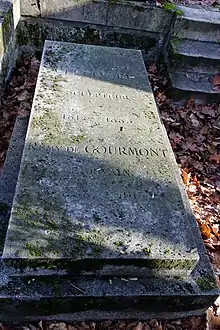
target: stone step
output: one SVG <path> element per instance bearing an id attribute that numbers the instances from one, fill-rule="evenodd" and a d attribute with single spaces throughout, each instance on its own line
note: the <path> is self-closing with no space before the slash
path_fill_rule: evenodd
<path id="1" fill-rule="evenodd" d="M 181 40 L 177 38 L 172 38 L 169 45 L 169 64 L 170 70 L 175 71 L 184 71 L 191 72 L 215 74 L 220 72 L 220 45 L 215 43 L 202 42 L 189 40 Z"/>
<path id="2" fill-rule="evenodd" d="M 178 4 L 177 8 L 182 11 L 183 15 L 179 15 L 175 23 L 172 36 L 182 39 L 186 39 L 202 41 L 220 43 L 220 15 L 219 11 L 213 9 L 213 10 L 205 8 L 196 8 L 179 5 Z"/>
<path id="3" fill-rule="evenodd" d="M 181 72 L 170 72 L 169 74 L 171 82 L 171 87 L 172 85 L 171 91 L 175 94 L 172 96 L 179 98 L 188 98 L 191 96 L 195 97 L 199 101 L 204 102 L 208 102 L 219 101 L 220 97 L 219 91 L 213 89 L 212 83 L 211 83 L 213 75 L 209 75 L 206 73 L 185 72 L 179 71 Z"/>
<path id="4" fill-rule="evenodd" d="M 181 280 L 170 278 L 162 278 L 146 279 L 106 277 L 104 278 L 60 276 L 43 276 L 35 278 L 29 276 L 23 277 L 11 278 L 0 288 L 0 315 L 1 321 L 8 321 L 28 319 L 42 319 L 49 317 L 55 320 L 60 318 L 64 319 L 65 315 L 70 315 L 73 320 L 100 319 L 139 318 L 146 319 L 151 316 L 156 317 L 178 317 L 192 315 L 202 315 L 217 297 L 218 292 L 212 279 L 200 277 L 196 281 L 192 278 Z"/>

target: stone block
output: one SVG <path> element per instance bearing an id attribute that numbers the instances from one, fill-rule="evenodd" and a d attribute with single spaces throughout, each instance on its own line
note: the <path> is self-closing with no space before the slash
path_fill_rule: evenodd
<path id="1" fill-rule="evenodd" d="M 66 21 L 36 18 L 32 17 L 33 18 L 22 17 L 17 28 L 16 35 L 17 42 L 19 46 L 27 45 L 32 47 L 38 51 L 42 54 L 43 46 L 45 40 L 58 40 L 66 42 L 84 43 L 95 44 L 99 44 L 102 42 L 101 37 L 101 30 L 95 26 L 83 26 L 79 24 L 72 22 Z"/>
<path id="2" fill-rule="evenodd" d="M 220 58 L 219 45 L 216 43 L 201 42 L 193 40 L 171 38 L 169 45 L 169 65 L 171 70 L 179 72 L 184 70 L 189 72 L 206 73 L 213 76 L 220 71 Z"/>
<path id="3" fill-rule="evenodd" d="M 0 6 L 0 58 L 2 58 L 2 53 L 6 50 L 9 43 L 14 37 L 14 32 L 20 18 L 20 2 L 21 1 L 17 0 L 12 1 L 4 0 L 5 1 L 1 1 Z"/>
<path id="4" fill-rule="evenodd" d="M 204 315 L 206 310 L 213 302 L 217 298 L 218 292 L 215 282 L 210 282 L 210 287 L 205 291 L 200 289 L 196 282 L 192 280 L 184 280 L 164 278 L 128 280 L 117 278 L 110 279 L 104 278 L 80 277 L 74 278 L 66 276 L 49 276 L 51 277 L 39 276 L 34 278 L 29 276 L 13 277 L 8 281 L 7 277 L 1 271 L 1 281 L 5 283 L 4 287 L 0 287 L 0 316 L 2 322 L 20 321 L 27 322 L 35 320 L 39 322 L 39 319 L 44 320 L 80 320 L 138 319 L 161 318 L 165 319 L 172 318 L 177 318 L 192 315 Z M 213 277 L 208 280 L 213 281 Z"/>
<path id="5" fill-rule="evenodd" d="M 21 3 L 21 15 L 28 16 L 33 16 L 35 17 L 40 16 L 40 9 L 37 0 L 22 0 Z"/>
<path id="6" fill-rule="evenodd" d="M 158 33 L 151 32 L 153 33 L 144 32 L 140 33 L 140 32 L 136 30 L 132 30 L 126 31 L 124 29 L 116 28 L 109 28 L 106 32 L 104 37 L 106 46 L 120 47 L 124 48 L 137 49 L 142 51 L 142 55 L 145 63 L 149 63 L 154 62 L 157 55 L 157 49 L 159 36 Z"/>
<path id="7" fill-rule="evenodd" d="M 122 28 L 115 28 L 107 27 L 109 28 L 93 25 L 86 25 L 82 26 L 82 24 L 68 21 L 45 19 L 31 17 L 22 17 L 16 30 L 17 42 L 20 46 L 27 45 L 34 47 L 37 50 L 42 51 L 44 40 L 57 40 L 67 42 L 103 45 L 114 47 L 132 48 L 141 50 L 145 63 L 149 63 L 154 62 L 157 55 L 159 56 L 158 46 L 160 37 L 159 33 L 134 30 L 125 30 Z"/>
<path id="8" fill-rule="evenodd" d="M 171 81 L 170 94 L 177 100 L 187 100 L 193 96 L 198 104 L 206 104 L 220 101 L 219 100 L 219 92 L 213 89 L 211 82 L 213 75 L 212 73 L 197 72 L 187 71 L 189 72 L 181 71 L 177 72 L 170 72 L 169 76 Z M 196 99 L 195 97 L 196 94 Z"/>
<path id="9" fill-rule="evenodd" d="M 79 22 L 91 23 L 105 25 L 106 21 L 108 6 L 108 1 L 104 0 L 94 0 L 90 2 L 83 0 L 65 0 L 61 2 L 58 0 L 41 0 L 41 16 L 45 18 L 51 18 L 60 19 Z"/>
<path id="10" fill-rule="evenodd" d="M 0 4 L 0 86 L 2 86 L 7 79 L 14 65 L 16 58 L 15 32 L 15 29 L 17 25 L 18 21 L 20 17 L 20 0 L 16 0 L 14 1 L 2 1 Z"/>
<path id="11" fill-rule="evenodd" d="M 177 9 L 182 13 L 179 18 L 185 18 L 192 21 L 196 22 L 200 22 L 214 24 L 220 24 L 219 10 L 211 7 L 200 7 L 202 6 L 196 7 L 190 7 L 181 5 L 177 5 Z"/>
<path id="12" fill-rule="evenodd" d="M 6 158 L 4 163 L 4 167 L 3 172 L 1 176 L 0 183 L 0 225 L 1 229 L 0 236 L 0 256 L 3 250 L 4 244 L 5 235 L 7 230 L 8 217 L 9 217 L 15 192 L 16 185 L 19 172 L 20 165 L 23 148 L 28 124 L 28 119 L 26 118 L 21 119 L 17 118 L 14 128 Z"/>
<path id="13" fill-rule="evenodd" d="M 2 12 L 2 16 L 0 18 L 0 59 L 1 61 L 3 57 L 5 52 L 6 52 L 9 45 L 11 39 L 14 34 L 14 29 L 13 10 L 13 6 L 11 5 L 6 8 L 5 4 L 4 6 L 1 12 Z"/>
<path id="14" fill-rule="evenodd" d="M 190 273 L 197 263 L 199 258 L 194 238 L 191 234 L 190 225 L 194 220 L 180 179 L 176 162 L 164 128 L 160 121 L 140 51 L 87 45 L 83 45 L 46 41 L 40 72 L 14 199 L 3 254 L 3 262 L 23 267 L 25 265 L 48 268 L 48 264 L 61 269 L 69 269 L 76 274 L 83 272 L 100 275 L 125 276 L 186 275 Z"/>
<path id="15" fill-rule="evenodd" d="M 142 2 L 130 1 L 109 1 L 109 7 L 107 25 L 112 26 L 146 31 L 153 32 L 164 32 L 164 29 L 170 24 L 173 14 L 174 13 L 167 12 L 160 8 L 158 8 L 152 5 L 146 4 Z"/>
<path id="16" fill-rule="evenodd" d="M 219 12 L 214 10 L 209 10 L 202 8 L 194 8 L 182 6 L 178 6 L 178 9 L 182 11 L 183 15 L 179 16 L 175 22 L 172 36 L 177 38 L 184 39 L 194 40 L 208 42 L 220 43 L 220 23 Z"/>

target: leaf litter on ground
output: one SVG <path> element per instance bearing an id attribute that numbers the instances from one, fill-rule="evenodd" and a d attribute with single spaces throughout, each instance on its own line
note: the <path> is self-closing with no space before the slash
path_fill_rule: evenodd
<path id="1" fill-rule="evenodd" d="M 158 73 L 155 65 L 151 65 L 148 69 L 150 80 L 160 114 L 168 134 L 191 205 L 216 275 L 218 283 L 220 283 L 220 230 L 219 226 L 220 216 L 220 127 L 216 124 L 220 117 L 220 105 L 216 103 L 205 105 L 197 105 L 192 98 L 185 103 L 177 103 L 168 98 L 167 93 L 168 82 L 166 78 Z M 39 68 L 39 61 L 33 57 L 24 56 L 23 60 L 13 73 L 11 81 L 7 85 L 0 98 L 0 169 L 2 169 L 16 117 L 24 118 L 29 116 L 30 112 Z M 203 317 L 191 317 L 178 320 L 168 321 L 150 320 L 146 322 L 134 322 L 129 320 L 82 323 L 77 323 L 73 325 L 62 323 L 62 327 L 57 323 L 46 324 L 43 329 L 109 329 L 156 330 L 207 329 L 204 315 Z M 208 311 L 209 329 L 220 324 L 215 304 Z M 12 329 L 5 325 L 1 329 Z M 35 329 L 40 329 L 39 324 Z M 27 325 L 28 330 L 32 328 Z"/>
<path id="2" fill-rule="evenodd" d="M 196 5 L 198 9 L 198 4 L 199 6 L 212 7 L 218 9 L 216 10 L 220 9 L 220 0 L 150 0 L 155 3 L 157 7 L 164 7 L 165 4 L 165 8 L 167 3 L 170 4 L 178 4 L 190 6 L 194 6 Z M 174 8 L 175 10 L 175 7 Z"/>

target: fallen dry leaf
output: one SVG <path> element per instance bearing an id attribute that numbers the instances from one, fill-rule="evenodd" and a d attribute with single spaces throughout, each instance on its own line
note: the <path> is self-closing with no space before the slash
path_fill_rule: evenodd
<path id="1" fill-rule="evenodd" d="M 208 330 L 212 330 L 216 329 L 214 330 L 220 329 L 220 319 L 219 317 L 214 315 L 213 308 L 209 308 L 207 311 L 207 316 Z"/>
<path id="2" fill-rule="evenodd" d="M 215 155 L 211 155 L 210 158 L 211 161 L 215 161 L 218 165 L 220 162 L 220 154 L 213 154 Z"/>
<path id="3" fill-rule="evenodd" d="M 142 322 L 139 322 L 136 326 L 131 329 L 133 330 L 143 330 L 144 326 Z"/>
<path id="4" fill-rule="evenodd" d="M 210 238 L 211 234 L 211 228 L 205 223 L 201 223 L 203 224 L 199 224 L 200 230 L 203 237 L 204 238 Z"/>
<path id="5" fill-rule="evenodd" d="M 191 174 L 186 171 L 187 170 L 181 169 L 181 172 L 184 184 L 187 186 L 189 185 Z"/>
<path id="6" fill-rule="evenodd" d="M 212 79 L 212 85 L 214 90 L 216 90 L 220 89 L 220 74 L 216 74 Z"/>
<path id="7" fill-rule="evenodd" d="M 155 2 L 157 7 L 158 7 L 162 8 L 163 6 L 163 0 L 156 0 Z"/>

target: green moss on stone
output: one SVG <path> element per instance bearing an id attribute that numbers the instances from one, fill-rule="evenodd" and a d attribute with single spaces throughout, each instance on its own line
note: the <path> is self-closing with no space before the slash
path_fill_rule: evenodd
<path id="1" fill-rule="evenodd" d="M 114 242 L 114 246 L 115 245 L 118 247 L 120 247 L 124 244 L 120 241 L 116 241 L 118 242 Z"/>
<path id="2" fill-rule="evenodd" d="M 55 214 L 55 210 L 49 209 L 51 210 L 45 209 L 46 204 L 48 208 L 48 202 L 42 204 L 42 206 L 33 206 L 28 195 L 23 195 L 23 196 L 20 201 L 20 204 L 15 207 L 14 211 L 14 215 L 16 218 L 24 223 L 24 227 L 28 226 L 33 227 L 39 228 L 41 227 L 45 229 L 46 230 L 55 231 L 59 229 L 58 225 L 54 219 Z"/>
<path id="3" fill-rule="evenodd" d="M 68 130 L 68 125 L 63 125 L 62 121 L 54 111 L 46 110 L 44 110 L 44 111 L 39 117 L 35 116 L 32 121 L 32 124 L 36 134 L 40 134 L 37 132 L 44 132 L 43 140 L 43 144 L 48 145 L 53 145 L 59 147 L 68 146 L 68 145 L 81 143 L 85 138 L 85 136 L 81 135 L 72 135 L 71 130 Z"/>
<path id="4" fill-rule="evenodd" d="M 171 11 L 175 13 L 175 14 L 179 16 L 182 15 L 183 15 L 183 11 L 182 11 L 178 9 L 177 10 L 176 4 L 172 3 L 168 1 L 165 1 L 163 7 L 166 11 Z"/>
<path id="5" fill-rule="evenodd" d="M 0 59 L 2 59 L 4 54 L 4 45 L 3 40 L 4 42 L 3 37 L 3 33 L 1 25 L 0 27 Z"/>
<path id="6" fill-rule="evenodd" d="M 62 77 L 55 77 L 53 80 L 54 83 L 63 82 L 68 82 L 68 80 L 66 78 Z"/>
<path id="7" fill-rule="evenodd" d="M 13 14 L 11 9 L 5 14 L 2 25 L 4 33 L 5 33 L 9 34 L 10 32 L 10 27 Z"/>
<path id="8" fill-rule="evenodd" d="M 40 257 L 41 255 L 41 251 L 39 247 L 37 247 L 34 245 L 30 243 L 25 243 L 24 245 L 27 250 L 28 250 L 29 254 L 33 257 Z"/>
<path id="9" fill-rule="evenodd" d="M 198 278 L 197 278 L 196 282 L 198 286 L 199 286 L 202 291 L 206 291 L 211 290 L 215 288 L 216 288 L 216 284 L 214 280 L 215 279 L 207 275 L 204 275 L 202 276 Z"/>
<path id="10" fill-rule="evenodd" d="M 10 42 L 14 33 L 14 32 L 12 29 L 13 24 L 12 21 L 13 16 L 12 9 L 11 10 L 10 8 L 8 12 L 4 14 L 3 20 L 1 24 L 0 31 L 0 59 L 1 61 L 3 57 L 5 52 L 9 50 L 8 49 L 10 46 Z M 3 68 L 1 68 L 2 70 L 3 72 Z"/>
<path id="11" fill-rule="evenodd" d="M 151 249 L 146 247 L 147 248 L 143 248 L 143 252 L 147 255 L 149 256 L 151 252 Z"/>
<path id="12" fill-rule="evenodd" d="M 173 38 L 170 40 L 171 46 L 172 44 L 177 47 L 178 46 L 181 44 L 182 40 L 176 37 L 174 38 Z"/>
<path id="13" fill-rule="evenodd" d="M 105 238 L 104 238 L 100 232 L 100 230 L 98 230 L 94 228 L 94 229 L 88 232 L 87 232 L 83 230 L 76 230 L 75 233 L 75 239 L 77 243 L 77 249 L 75 249 L 79 251 L 75 251 L 73 252 L 78 254 L 79 252 L 83 254 L 87 255 L 89 249 L 96 255 L 100 253 L 103 249 L 103 243 Z M 82 255 L 79 256 L 82 257 Z"/>
<path id="14" fill-rule="evenodd" d="M 47 49 L 45 57 L 45 61 L 47 65 L 48 64 L 50 68 L 56 69 L 57 68 L 57 64 L 60 60 L 63 57 L 67 55 L 70 50 L 70 47 L 68 45 L 64 45 L 55 51 L 51 50 L 52 49 Z"/>
<path id="15" fill-rule="evenodd" d="M 19 28 L 18 26 L 16 33 L 16 43 L 19 47 L 20 46 L 28 44 L 28 37 L 24 32 L 24 30 L 19 29 Z"/>
<path id="16" fill-rule="evenodd" d="M 42 49 L 45 39 L 48 39 L 49 33 L 47 26 L 44 24 L 39 24 L 39 22 L 35 23 L 35 24 L 27 22 L 28 21 L 24 21 L 19 23 L 17 28 L 16 31 L 16 43 L 20 46 L 27 45 L 31 45 L 35 47 L 37 49 Z"/>

